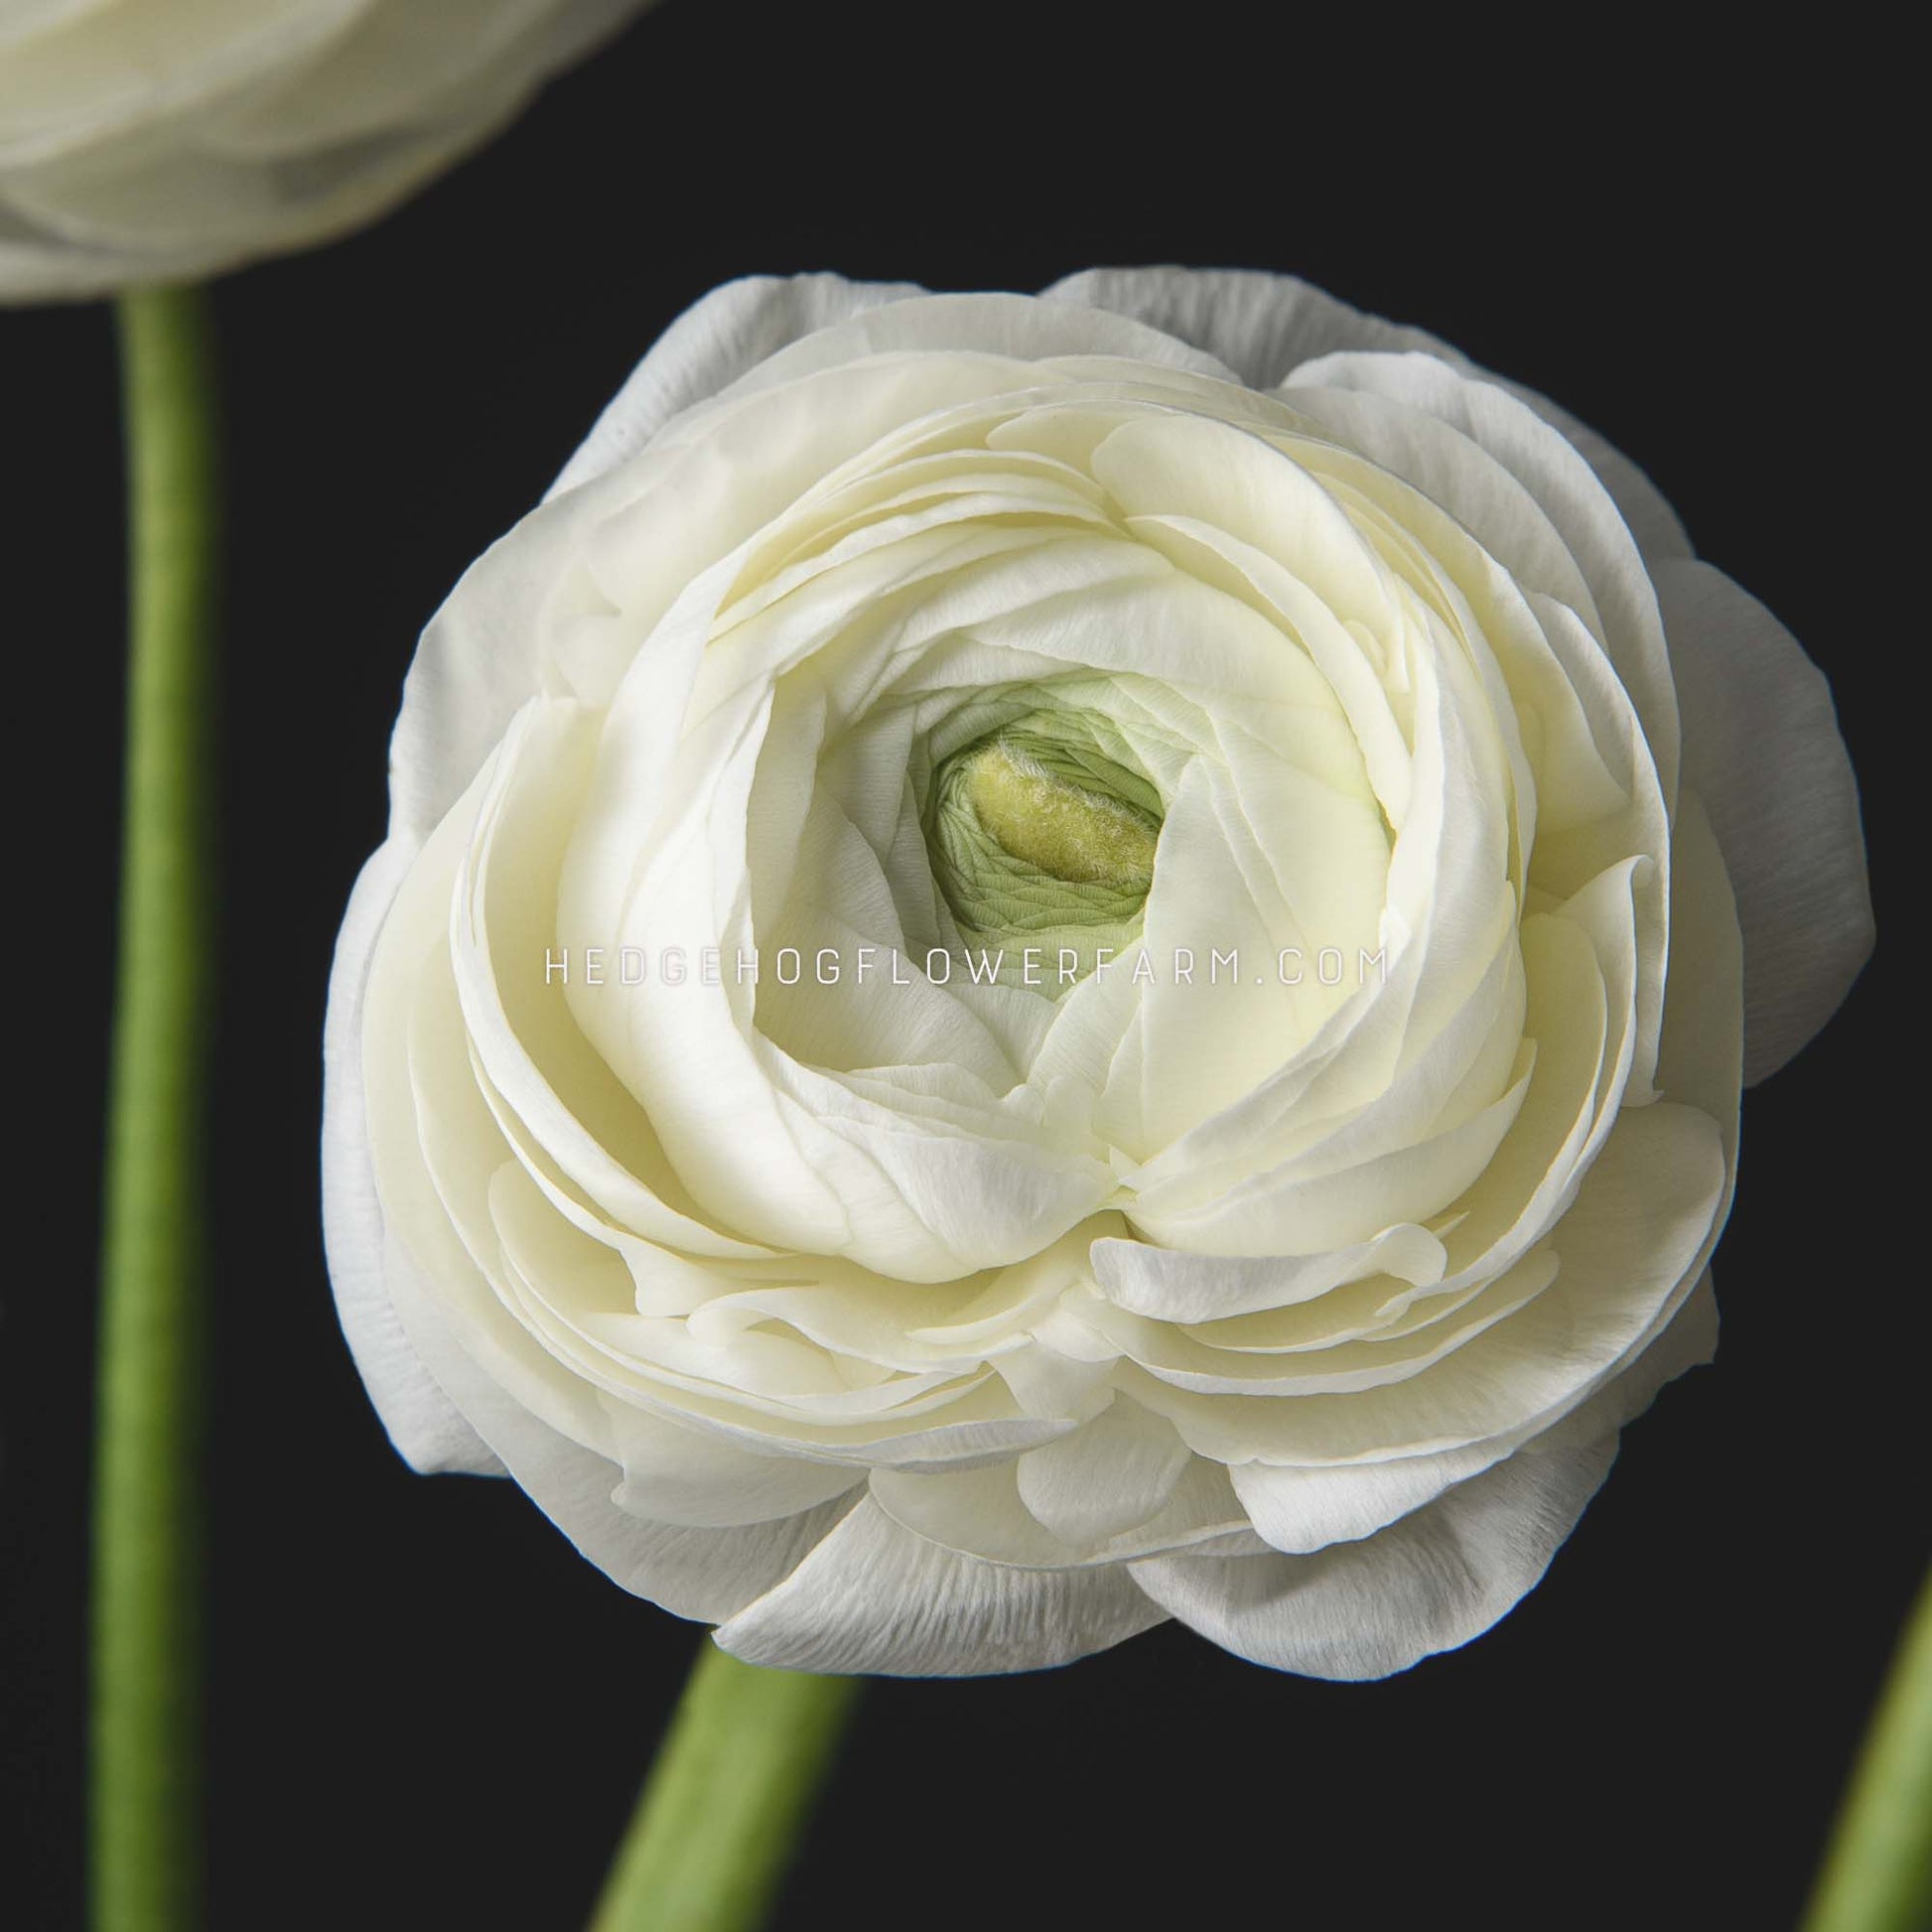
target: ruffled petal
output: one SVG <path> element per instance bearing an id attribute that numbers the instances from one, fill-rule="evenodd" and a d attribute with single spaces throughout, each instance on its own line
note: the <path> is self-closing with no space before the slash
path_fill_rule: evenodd
<path id="1" fill-rule="evenodd" d="M 1491 1626 L 1535 1586 L 1607 1473 L 1615 1454 L 1615 1435 L 1586 1448 L 1524 1450 L 1374 1536 L 1301 1557 L 1160 1557 L 1131 1566 L 1135 1580 L 1156 1604 L 1227 1650 L 1269 1667 L 1328 1679 L 1367 1681 L 1405 1670 L 1429 1655 L 1459 1646 Z"/>
<path id="2" fill-rule="evenodd" d="M 1655 574 L 1684 717 L 1684 776 L 1701 793 L 1725 857 L 1744 937 L 1745 1084 L 1761 1081 L 1791 1058 L 1836 1012 L 1871 951 L 1875 938 L 1857 784 L 1826 678 L 1772 613 L 1723 573 L 1701 561 L 1662 565 Z"/>
<path id="3" fill-rule="evenodd" d="M 1503 386 L 1562 431 L 1579 449 L 1610 493 L 1648 560 L 1692 556 L 1691 546 L 1672 507 L 1645 474 L 1606 439 L 1541 393 L 1494 375 L 1431 333 L 1359 310 L 1296 277 L 1255 270 L 1197 269 L 1170 265 L 1132 269 L 1094 269 L 1070 275 L 1041 292 L 1048 299 L 1085 302 L 1142 320 L 1218 357 L 1256 389 L 1274 389 L 1301 363 L 1339 350 L 1422 351 Z"/>
<path id="4" fill-rule="evenodd" d="M 338 943 L 331 981 L 324 1049 L 323 1207 L 327 1260 L 340 1320 L 367 1393 L 399 1453 L 419 1472 L 504 1473 L 500 1462 L 415 1354 L 388 1295 L 383 1214 L 371 1166 L 362 1067 L 363 997 L 373 946 L 415 853 L 409 845 L 390 843 L 374 853 L 357 880 Z"/>
<path id="5" fill-rule="evenodd" d="M 719 286 L 683 312 L 655 343 L 606 408 L 545 495 L 554 496 L 599 477 L 641 449 L 674 415 L 710 399 L 779 349 L 805 336 L 871 308 L 923 293 L 915 284 L 856 282 L 828 273 L 787 277 L 748 276 Z"/>
<path id="6" fill-rule="evenodd" d="M 866 1673 L 893 1676 L 971 1676 L 1049 1668 L 1098 1652 L 1165 1620 L 1166 1612 L 1139 1591 L 1123 1568 L 1040 1571 L 997 1565 L 962 1555 L 907 1531 L 869 1499 L 859 1503 L 786 1579 L 716 1631 L 719 1645 L 750 1664 L 832 1673 Z"/>

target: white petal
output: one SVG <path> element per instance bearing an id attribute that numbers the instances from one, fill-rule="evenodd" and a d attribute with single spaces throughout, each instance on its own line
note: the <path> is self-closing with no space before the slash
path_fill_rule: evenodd
<path id="1" fill-rule="evenodd" d="M 1103 1650 L 1166 1619 L 1120 1568 L 1038 1571 L 998 1566 L 953 1552 L 904 1530 L 869 1498 L 858 1505 L 785 1580 L 717 1630 L 720 1646 L 752 1664 L 822 1672 L 916 1676 L 967 1676 L 1049 1668 Z"/>
<path id="2" fill-rule="evenodd" d="M 1719 1123 L 1733 1180 L 1744 1050 L 1746 965 L 1737 903 L 1704 797 L 1698 788 L 1687 786 L 1681 793 L 1673 837 L 1672 960 L 1658 1070 L 1659 1086 L 1666 1098 L 1695 1106 Z M 1719 1220 L 1728 1211 L 1728 1190 Z"/>
<path id="3" fill-rule="evenodd" d="M 1609 1379 L 1570 1394 L 1517 1426 L 1452 1449 L 1316 1467 L 1247 1463 L 1229 1471 L 1258 1531 L 1285 1554 L 1317 1552 L 1332 1543 L 1366 1537 L 1530 1446 L 1540 1451 L 1591 1446 L 1635 1418 L 1668 1380 L 1711 1358 L 1717 1342 L 1717 1312 L 1709 1269 L 1703 1266 L 1728 1204 L 1734 1153 L 1738 1067 L 1738 942 L 1720 856 L 1695 790 L 1681 793 L 1673 910 L 1676 956 L 1659 1075 L 1667 1096 L 1710 1110 L 1726 1148 L 1725 1177 L 1712 1227 L 1688 1273 Z M 1619 1260 L 1600 1278 L 1620 1287 L 1629 1263 Z M 1658 1195 L 1645 1189 L 1640 1197 L 1653 1215 Z M 1581 1260 L 1573 1248 L 1569 1261 L 1573 1287 Z M 1565 1222 L 1558 1222 L 1557 1248 L 1563 1251 Z"/>
<path id="4" fill-rule="evenodd" d="M 1617 1447 L 1614 1434 L 1587 1448 L 1525 1450 L 1372 1537 L 1302 1557 L 1163 1557 L 1133 1565 L 1135 1579 L 1155 1602 L 1225 1649 L 1270 1667 L 1327 1679 L 1373 1680 L 1408 1668 L 1426 1656 L 1458 1646 L 1491 1626 L 1536 1584 L 1608 1471 Z"/>
<path id="5" fill-rule="evenodd" d="M 1300 363 L 1341 348 L 1441 350 L 1435 337 L 1364 314 L 1297 277 L 1250 270 L 1199 270 L 1163 266 L 1138 269 L 1093 269 L 1069 276 L 1040 292 L 1046 300 L 1076 302 L 1130 316 L 1212 354 L 1254 389 L 1273 389 Z"/>
<path id="6" fill-rule="evenodd" d="M 232 161 L 258 163 L 290 160 L 379 137 L 397 127 L 458 119 L 471 87 L 493 71 L 524 65 L 552 26 L 552 0 L 472 0 L 431 10 L 363 2 L 349 31 L 339 35 L 320 58 L 304 64 L 298 86 L 282 85 L 215 108 L 200 123 L 198 150 Z M 620 10 L 615 0 L 597 0 L 608 20 Z"/>
<path id="7" fill-rule="evenodd" d="M 1818 1032 L 1838 1007 L 1872 949 L 1874 933 L 1856 779 L 1838 727 L 1829 684 L 1788 630 L 1761 605 L 1723 573 L 1701 562 L 1662 564 L 1656 573 L 1684 722 L 1684 777 L 1702 796 L 1725 859 L 1744 942 L 1745 1081 L 1750 1085 L 1776 1071 Z"/>
<path id="8" fill-rule="evenodd" d="M 1283 1554 L 1302 1555 L 1370 1536 L 1532 1444 L 1541 1449 L 1586 1447 L 1599 1442 L 1641 1413 L 1669 1380 L 1712 1359 L 1718 1338 L 1717 1307 L 1708 1269 L 1685 1304 L 1660 1324 L 1660 1331 L 1628 1367 L 1578 1408 L 1509 1435 L 1440 1453 L 1311 1469 L 1252 1463 L 1230 1469 L 1233 1486 L 1261 1535 Z"/>
<path id="9" fill-rule="evenodd" d="M 1686 1295 L 1707 1262 L 1727 1202 L 1730 1171 L 1721 1127 L 1698 1108 L 1665 1102 L 1624 1110 L 1553 1237 L 1562 1265 L 1556 1280 L 1507 1320 L 1486 1327 L 1427 1373 L 1383 1388 L 1230 1407 L 1228 1397 L 1181 1390 L 1151 1377 L 1123 1382 L 1143 1404 L 1169 1417 L 1196 1451 L 1227 1462 L 1255 1456 L 1286 1464 L 1323 1465 L 1443 1451 L 1502 1436 L 1574 1406 L 1629 1362 Z"/>
<path id="10" fill-rule="evenodd" d="M 1019 1498 L 1041 1525 L 1068 1543 L 1096 1542 L 1138 1527 L 1164 1507 L 1191 1456 L 1173 1427 L 1120 1395 L 1107 1410 L 1076 1432 L 1020 1457 L 1017 1472 Z"/>
<path id="11" fill-rule="evenodd" d="M 1124 373 L 1114 358 L 1126 358 L 1226 383 L 1233 375 L 1224 363 L 1164 332 L 1104 310 L 1006 293 L 924 294 L 863 311 L 777 352 L 750 372 L 747 383 L 763 388 L 863 358 L 916 351 L 942 350 L 1032 363 L 1062 358 L 1061 374 L 1074 373 L 1101 357 L 1108 377 L 1117 382 Z"/>
<path id="12" fill-rule="evenodd" d="M 1095 1281 L 1103 1293 L 1119 1307 L 1152 1319 L 1183 1323 L 1207 1321 L 1315 1302 L 1337 1288 L 1380 1273 L 1423 1286 L 1440 1282 L 1447 1269 L 1443 1241 L 1419 1225 L 1403 1223 L 1385 1229 L 1368 1242 L 1307 1254 L 1257 1257 L 1206 1255 L 1131 1240 L 1104 1238 L 1095 1242 L 1091 1255 Z"/>
<path id="13" fill-rule="evenodd" d="M 1049 299 L 1084 302 L 1141 320 L 1216 356 L 1255 388 L 1273 389 L 1302 362 L 1339 350 L 1423 351 L 1502 385 L 1563 432 L 1579 449 L 1613 497 L 1648 560 L 1692 555 L 1676 513 L 1644 473 L 1603 438 L 1547 397 L 1483 369 L 1455 348 L 1425 331 L 1360 311 L 1296 277 L 1251 270 L 1209 270 L 1161 266 L 1137 269 L 1094 269 L 1066 277 L 1041 293 Z"/>
<path id="14" fill-rule="evenodd" d="M 449 10 L 397 5 L 394 0 L 192 0 L 56 9 L 37 0 L 22 32 L 1 27 L 0 137 L 0 303 L 83 297 L 146 283 L 195 279 L 259 255 L 312 245 L 371 221 L 511 121 L 545 80 L 609 37 L 648 0 L 492 0 Z"/>
<path id="15" fill-rule="evenodd" d="M 833 273 L 786 277 L 751 276 L 723 284 L 684 311 L 655 343 L 608 406 L 545 495 L 554 496 L 602 475 L 643 447 L 672 416 L 711 398 L 775 351 L 806 335 L 868 309 L 923 293 L 915 284 L 856 283 Z"/>
<path id="16" fill-rule="evenodd" d="M 389 1297 L 386 1279 L 384 1226 L 370 1160 L 362 1070 L 362 1008 L 370 957 L 379 930 L 415 853 L 409 845 L 391 843 L 379 848 L 361 872 L 347 907 L 332 970 L 324 1047 L 323 1213 L 328 1265 L 342 1325 L 372 1403 L 398 1451 L 418 1472 L 453 1471 L 500 1475 L 503 1466 L 422 1364 L 406 1336 Z"/>
<path id="17" fill-rule="evenodd" d="M 871 1479 L 871 1499 L 903 1528 L 956 1554 L 1001 1567 L 1050 1573 L 1109 1568 L 1146 1557 L 1184 1550 L 1216 1554 L 1268 1554 L 1269 1546 L 1254 1533 L 1222 1465 L 1183 1453 L 1179 1466 L 1164 1479 L 1165 1496 L 1143 1487 L 1141 1498 L 1153 1507 L 1142 1519 L 1114 1529 L 1095 1517 L 1091 1533 L 1063 1534 L 1044 1525 L 1021 1497 L 1016 1463 L 922 1475 L 894 1470 L 875 1471 Z M 1105 1505 L 1118 1523 L 1131 1513 L 1117 1496 Z"/>
<path id="18" fill-rule="evenodd" d="M 91 10 L 9 49 L 0 74 L 0 166 L 12 167 L 78 150 L 146 123 L 167 120 L 187 109 L 204 109 L 223 95 L 310 60 L 369 9 L 369 0 L 251 0 L 241 6 L 219 0 L 180 0 L 166 9 L 131 4 Z"/>
<path id="19" fill-rule="evenodd" d="M 687 1526 L 644 1520 L 618 1503 L 623 1472 L 613 1461 L 559 1434 L 493 1380 L 454 1337 L 406 1252 L 391 1242 L 388 1260 L 389 1286 L 412 1345 L 513 1478 L 582 1554 L 622 1587 L 681 1616 L 712 1622 L 723 1621 L 788 1574 L 852 1504 L 846 1494 L 785 1518 L 726 1527 Z"/>
<path id="20" fill-rule="evenodd" d="M 739 1527 L 796 1515 L 846 1493 L 865 1478 L 851 1466 L 829 1465 L 775 1449 L 771 1453 L 757 1453 L 710 1434 L 615 1401 L 607 1401 L 622 1456 L 622 1483 L 614 1497 L 621 1510 L 651 1522 L 705 1528 Z"/>
<path id="21" fill-rule="evenodd" d="M 1615 501 L 1579 451 L 1519 399 L 1431 355 L 1341 352 L 1297 369 L 1285 393 L 1289 401 L 1326 423 L 1332 415 L 1343 440 L 1414 483 L 1462 518 L 1532 587 L 1561 591 L 1561 584 L 1538 585 L 1536 525 L 1548 520 L 1580 569 L 1603 623 L 1605 645 L 1638 710 L 1667 802 L 1674 799 L 1679 765 L 1679 724 L 1662 625 L 1647 565 Z M 1516 480 L 1538 516 L 1490 499 L 1482 464 L 1456 460 L 1450 446 L 1404 431 L 1402 411 L 1413 411 L 1448 425 Z M 1364 406 L 1351 391 L 1399 405 L 1395 412 Z"/>

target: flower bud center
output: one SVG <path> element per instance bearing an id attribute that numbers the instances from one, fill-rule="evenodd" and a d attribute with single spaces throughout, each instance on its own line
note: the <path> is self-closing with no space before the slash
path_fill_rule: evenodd
<path id="1" fill-rule="evenodd" d="M 938 762 L 925 801 L 924 826 L 934 882 L 963 933 L 971 939 L 1071 945 L 1083 957 L 1094 946 L 1109 946 L 1138 926 L 1155 871 L 1163 808 L 1161 796 L 1115 732 L 1076 708 L 1030 711 L 967 744 Z"/>
<path id="2" fill-rule="evenodd" d="M 968 755 L 963 788 L 981 824 L 1011 857 L 1068 883 L 1099 883 L 1145 894 L 1151 882 L 1158 833 L 1144 815 L 1116 799 L 1051 772 L 999 738 Z"/>

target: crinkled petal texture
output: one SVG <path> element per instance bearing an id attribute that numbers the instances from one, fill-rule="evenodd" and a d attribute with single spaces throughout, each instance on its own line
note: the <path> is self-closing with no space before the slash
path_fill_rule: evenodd
<path id="1" fill-rule="evenodd" d="M 334 237 L 375 218 L 501 128 L 549 77 L 606 39 L 649 0 L 18 0 L 0 26 L 0 302 L 92 296 L 147 282 L 192 278 Z"/>
<path id="2" fill-rule="evenodd" d="M 607 1572 L 758 1663 L 831 1671 L 961 1675 L 1063 1663 L 1171 1616 L 1268 1666 L 1345 1679 L 1387 1674 L 1481 1631 L 1533 1585 L 1606 1471 L 1620 1426 L 1716 1340 L 1708 1262 L 1729 1202 L 1748 995 L 1775 1059 L 1826 1017 L 1869 938 L 1855 794 L 1822 681 L 1766 614 L 1700 563 L 1641 473 L 1537 400 L 1291 280 L 1165 271 L 1081 278 L 1044 297 L 930 297 L 824 277 L 731 284 L 679 321 L 631 380 L 546 501 L 474 566 L 423 638 L 394 740 L 391 834 L 355 892 L 331 993 L 325 1161 L 330 1253 L 345 1329 L 391 1437 L 417 1467 L 508 1471 Z M 1806 791 L 1752 785 L 1749 738 Z"/>

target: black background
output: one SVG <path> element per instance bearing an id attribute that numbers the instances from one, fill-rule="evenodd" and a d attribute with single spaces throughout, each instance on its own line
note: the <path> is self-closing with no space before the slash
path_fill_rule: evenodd
<path id="1" fill-rule="evenodd" d="M 1832 676 L 1862 778 L 1881 919 L 1899 820 L 1922 838 L 1923 751 L 1906 738 L 1897 681 L 1923 649 L 1922 559 L 1883 531 L 1913 469 L 1897 452 L 1915 331 L 1890 262 L 1902 242 L 1852 67 L 1817 45 L 1737 48 L 1722 62 L 1604 32 L 1564 44 L 1187 4 L 1137 24 L 1125 9 L 670 3 L 406 211 L 348 242 L 220 285 L 231 487 L 222 786 L 223 951 L 216 1103 L 210 1803 L 215 1926 L 570 1928 L 582 1920 L 698 1633 L 611 1587 L 508 1484 L 413 1478 L 386 1446 L 337 1332 L 320 1250 L 315 1157 L 324 977 L 348 883 L 383 829 L 383 750 L 414 635 L 464 566 L 532 502 L 634 361 L 680 308 L 738 272 L 825 268 L 948 287 L 1035 287 L 1074 267 L 1164 259 L 1293 269 L 1552 393 L 1650 468 L 1707 555 L 1767 599 Z M 1722 1356 L 1660 1399 L 1544 1585 L 1491 1635 L 1393 1682 L 1350 1688 L 1267 1675 L 1172 1627 L 1060 1672 L 1013 1680 L 873 1685 L 782 1911 L 781 1927 L 1185 1924 L 1787 1927 L 1926 1550 L 1926 1282 L 1895 1166 L 1911 936 L 1897 926 L 1827 1038 L 1746 1103 L 1741 1193 L 1720 1256 Z M 17 1926 L 65 1926 L 78 1914 L 90 1310 L 118 798 L 121 488 L 109 311 L 99 306 L 0 315 L 6 480 L 28 487 L 4 526 L 10 762 L 34 781 L 12 824 L 12 1233 L 6 1276 L 7 1822 L 0 1913 Z"/>

